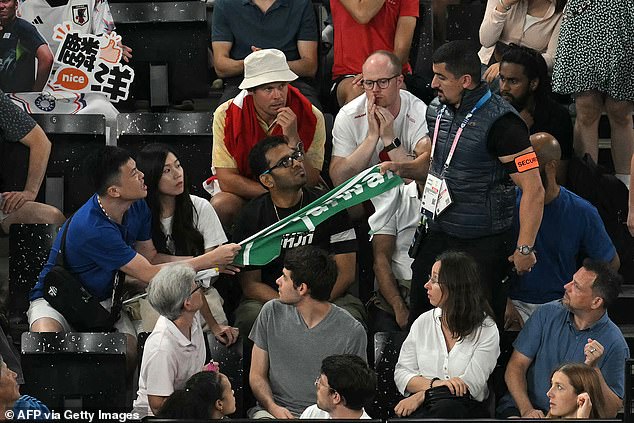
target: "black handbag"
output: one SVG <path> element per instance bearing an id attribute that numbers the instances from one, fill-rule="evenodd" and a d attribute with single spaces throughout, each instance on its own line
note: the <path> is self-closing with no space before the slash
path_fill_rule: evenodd
<path id="1" fill-rule="evenodd" d="M 451 399 L 452 400 L 460 400 L 471 399 L 471 395 L 467 392 L 464 396 L 461 397 L 451 393 L 448 387 L 444 385 L 439 386 L 428 389 L 425 393 L 425 397 L 422 406 L 425 407 L 431 407 L 437 402 L 441 400 Z"/>
<path id="2" fill-rule="evenodd" d="M 81 332 L 112 332 L 114 324 L 119 317 L 120 307 L 116 310 L 113 302 L 113 314 L 104 308 L 96 298 L 88 292 L 74 274 L 64 267 L 66 233 L 71 222 L 72 215 L 68 221 L 64 230 L 55 264 L 44 278 L 44 299 L 63 316 L 74 329 Z M 120 281 L 114 281 L 119 286 L 123 285 Z"/>
<path id="3" fill-rule="evenodd" d="M 412 413 L 411 418 L 426 418 L 435 417 L 439 418 L 456 417 L 444 415 L 442 410 L 436 409 L 440 401 L 450 400 L 455 410 L 462 410 L 465 416 L 478 417 L 476 416 L 485 417 L 486 415 L 480 416 L 481 412 L 481 404 L 473 399 L 468 392 L 462 396 L 457 396 L 451 393 L 447 386 L 443 385 L 431 388 L 426 391 L 424 400 L 420 407 Z"/>

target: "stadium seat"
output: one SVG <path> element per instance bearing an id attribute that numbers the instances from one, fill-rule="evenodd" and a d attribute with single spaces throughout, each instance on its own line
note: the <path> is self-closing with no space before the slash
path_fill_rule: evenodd
<path id="1" fill-rule="evenodd" d="M 51 247 L 59 229 L 58 225 L 46 224 L 15 224 L 10 226 L 9 243 L 9 281 L 8 316 L 11 337 L 17 340 L 21 338 L 21 334 L 29 329 L 26 315 L 29 305 L 29 293 L 37 281 L 38 277 L 48 258 Z"/>
<path id="2" fill-rule="evenodd" d="M 88 411 L 125 412 L 130 410 L 131 406 L 126 400 L 126 336 L 121 333 L 39 333 L 27 332 L 22 335 L 21 358 L 25 382 L 20 391 L 37 398 L 50 408 L 59 412 L 63 410 Z"/>

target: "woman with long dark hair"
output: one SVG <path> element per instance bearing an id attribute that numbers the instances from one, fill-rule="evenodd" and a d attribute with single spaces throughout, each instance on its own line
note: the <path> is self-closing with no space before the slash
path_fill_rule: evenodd
<path id="1" fill-rule="evenodd" d="M 197 256 L 213 249 L 228 241 L 223 228 L 213 208 L 206 199 L 189 194 L 187 178 L 175 151 L 168 145 L 156 143 L 145 146 L 137 156 L 137 167 L 144 173 L 147 190 L 146 201 L 152 213 L 152 240 L 159 253 L 174 255 Z M 222 307 L 222 299 L 215 288 L 209 287 L 205 295 L 206 302 L 200 311 L 208 327 L 221 342 L 228 344 L 235 342 L 238 330 L 227 325 L 227 319 Z"/>
<path id="2" fill-rule="evenodd" d="M 598 419 L 611 417 L 605 411 L 605 401 L 602 393 L 600 380 L 594 368 L 584 363 L 567 363 L 555 370 L 551 378 L 551 387 L 547 393 L 550 401 L 550 408 L 547 418 L 583 418 Z"/>
<path id="3" fill-rule="evenodd" d="M 499 352 L 499 334 L 480 282 L 478 267 L 473 258 L 463 252 L 445 252 L 439 256 L 432 268 L 432 272 L 425 286 L 431 304 L 436 307 L 418 317 L 414 322 L 402 347 L 394 375 L 396 387 L 407 397 L 396 405 L 395 411 L 398 416 L 453 418 L 487 417 L 488 413 L 482 402 L 488 397 L 487 381 L 495 366 Z"/>

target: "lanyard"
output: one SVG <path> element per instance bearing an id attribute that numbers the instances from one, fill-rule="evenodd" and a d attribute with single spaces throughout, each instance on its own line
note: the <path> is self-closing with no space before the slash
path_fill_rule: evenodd
<path id="1" fill-rule="evenodd" d="M 475 112 L 477 110 L 481 107 L 490 99 L 492 95 L 490 90 L 487 91 L 479 100 L 471 110 L 465 117 L 455 135 L 451 148 L 444 165 L 444 171 L 448 168 L 463 130 Z M 445 104 L 437 115 L 432 144 L 430 160 L 430 170 L 431 168 L 431 163 L 433 160 L 440 124 L 444 113 L 447 107 Z"/>

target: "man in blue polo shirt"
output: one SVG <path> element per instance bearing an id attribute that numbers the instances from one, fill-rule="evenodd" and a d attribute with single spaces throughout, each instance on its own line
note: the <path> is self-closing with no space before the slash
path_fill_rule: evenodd
<path id="1" fill-rule="evenodd" d="M 214 4 L 212 28 L 212 43 L 214 66 L 217 75 L 224 80 L 225 88 L 218 105 L 237 96 L 240 91 L 238 87 L 243 78 L 245 57 L 256 50 L 274 48 L 283 51 L 290 68 L 299 78 L 291 83 L 313 104 L 321 110 L 317 91 L 313 85 L 313 80 L 318 68 L 318 56 L 317 43 L 319 38 L 318 29 L 312 2 L 308 0 L 216 0 Z"/>
<path id="2" fill-rule="evenodd" d="M 546 304 L 538 308 L 527 322 L 514 343 L 514 350 L 507 366 L 505 378 L 509 393 L 502 398 L 498 407 L 498 417 L 520 416 L 527 418 L 543 418 L 549 410 L 549 400 L 546 394 L 549 388 L 552 372 L 563 363 L 574 362 L 584 362 L 594 368 L 599 377 L 608 416 L 613 417 L 623 405 L 624 385 L 624 362 L 629 356 L 629 349 L 620 330 L 608 317 L 607 308 L 617 300 L 622 278 L 605 263 L 587 259 L 566 286 L 563 300 Z"/>
<path id="3" fill-rule="evenodd" d="M 511 277 L 505 317 L 505 329 L 519 330 L 528 319 L 535 309 L 545 303 L 562 298 L 565 286 L 577 269 L 578 258 L 588 257 L 598 261 L 608 262 L 612 270 L 617 271 L 620 264 L 619 257 L 613 244 L 595 207 L 588 202 L 558 184 L 556 179 L 562 152 L 559 142 L 550 134 L 542 132 L 531 135 L 530 140 L 539 161 L 539 170 L 545 193 L 543 218 L 534 244 L 539 258 L 532 271 Z M 518 189 L 514 227 L 519 232 L 519 214 L 522 192 Z"/>
<path id="4" fill-rule="evenodd" d="M 114 275 L 120 270 L 144 284 L 148 283 L 161 268 L 161 263 L 184 260 L 197 270 L 229 265 L 240 248 L 237 244 L 226 244 L 195 258 L 171 256 L 157 253 L 151 238 L 151 214 L 144 199 L 147 194 L 143 173 L 136 168 L 136 164 L 127 151 L 117 147 L 108 146 L 94 155 L 89 163 L 96 192 L 71 218 L 66 237 L 65 267 L 78 278 L 86 290 L 95 297 L 109 310 L 112 305 Z M 43 298 L 43 283 L 47 274 L 55 264 L 61 241 L 61 236 L 67 225 L 68 221 L 60 231 L 53 245 L 47 262 L 30 294 L 31 304 L 27 313 L 31 332 L 53 332 L 72 331 L 73 329 L 64 316 Z M 135 330 L 126 314 L 122 313 L 115 325 L 115 329 L 128 335 L 128 360 L 135 356 L 136 348 Z M 234 268 L 229 266 L 229 273 Z"/>

